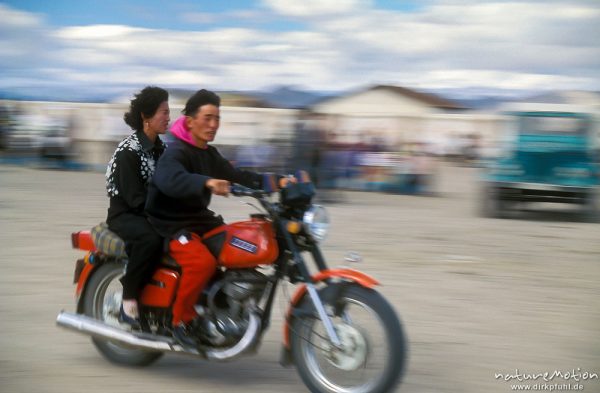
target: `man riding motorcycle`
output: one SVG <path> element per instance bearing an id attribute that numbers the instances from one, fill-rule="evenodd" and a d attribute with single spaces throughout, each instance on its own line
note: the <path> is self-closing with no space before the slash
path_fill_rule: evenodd
<path id="1" fill-rule="evenodd" d="M 230 191 L 230 181 L 255 189 L 273 189 L 273 180 L 270 176 L 236 169 L 213 147 L 207 144 L 215 139 L 220 122 L 220 97 L 213 92 L 202 89 L 196 92 L 187 102 L 182 115 L 172 126 L 171 131 L 176 138 L 163 155 L 157 166 L 155 174 L 150 185 L 146 209 L 151 223 L 163 237 L 169 239 L 169 251 L 171 256 L 182 269 L 182 275 L 173 310 L 173 335 L 181 345 L 191 347 L 197 346 L 195 339 L 189 334 L 192 321 L 198 316 L 194 308 L 197 299 L 217 268 L 217 261 L 201 240 L 201 235 L 224 224 L 223 219 L 208 209 L 212 194 L 226 196 Z"/>

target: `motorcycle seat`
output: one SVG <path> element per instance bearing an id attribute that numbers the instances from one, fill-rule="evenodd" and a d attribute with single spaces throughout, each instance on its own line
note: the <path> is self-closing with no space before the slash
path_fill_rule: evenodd
<path id="1" fill-rule="evenodd" d="M 91 229 L 91 235 L 95 246 L 98 251 L 106 255 L 118 258 L 126 258 L 125 245 L 124 241 L 115 233 L 110 230 L 106 222 L 102 222 Z M 161 265 L 177 270 L 181 268 L 174 259 L 168 254 L 164 254 L 161 260 Z"/>
<path id="2" fill-rule="evenodd" d="M 102 222 L 91 229 L 91 235 L 97 250 L 107 255 L 116 257 L 117 258 L 122 258 L 126 257 L 125 244 L 123 240 L 116 234 L 109 229 L 107 223 Z"/>

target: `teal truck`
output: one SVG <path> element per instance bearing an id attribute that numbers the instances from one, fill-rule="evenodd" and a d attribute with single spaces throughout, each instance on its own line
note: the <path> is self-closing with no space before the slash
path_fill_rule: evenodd
<path id="1" fill-rule="evenodd" d="M 498 157 L 488 162 L 484 170 L 483 179 L 482 207 L 485 215 L 491 217 L 506 217 L 524 204 L 544 202 L 577 204 L 583 218 L 588 221 L 597 221 L 599 217 L 597 195 L 600 182 L 599 149 L 597 124 L 591 111 L 567 105 L 541 104 L 521 105 L 506 112 L 508 137 L 504 141 Z"/>

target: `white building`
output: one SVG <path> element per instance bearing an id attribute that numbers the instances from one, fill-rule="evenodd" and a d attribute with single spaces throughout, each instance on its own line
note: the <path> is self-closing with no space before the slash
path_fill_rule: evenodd
<path id="1" fill-rule="evenodd" d="M 426 94 L 402 87 L 383 85 L 378 85 L 346 95 L 323 101 L 313 106 L 311 110 L 326 117 L 326 126 L 337 138 L 349 143 L 368 143 L 372 138 L 384 139 L 389 146 L 400 149 L 404 144 L 425 143 L 434 151 L 440 154 L 452 154 L 461 149 L 461 145 L 474 136 L 478 136 L 482 140 L 489 138 L 494 134 L 498 120 L 496 115 L 476 113 L 459 104 L 431 94 Z"/>

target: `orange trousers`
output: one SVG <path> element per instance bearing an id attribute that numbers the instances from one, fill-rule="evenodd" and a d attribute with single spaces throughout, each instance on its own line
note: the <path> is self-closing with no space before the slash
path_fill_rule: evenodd
<path id="1" fill-rule="evenodd" d="M 180 237 L 169 242 L 170 254 L 175 261 L 181 266 L 181 274 L 175 300 L 172 309 L 172 324 L 175 326 L 182 322 L 187 323 L 191 322 L 197 315 L 194 306 L 207 283 L 214 274 L 217 267 L 217 262 L 215 258 L 208 249 L 202 242 L 201 237 L 193 233 L 190 235 Z"/>

